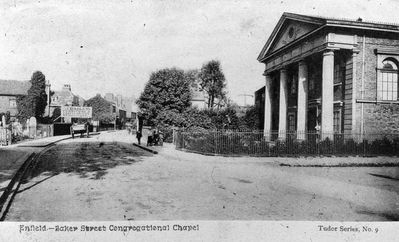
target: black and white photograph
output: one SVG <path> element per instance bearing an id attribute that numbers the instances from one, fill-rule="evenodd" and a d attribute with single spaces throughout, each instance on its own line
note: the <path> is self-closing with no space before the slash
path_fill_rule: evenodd
<path id="1" fill-rule="evenodd" d="M 61 0 L 9 0 L 0 2 L 0 225 L 26 240 L 67 238 L 72 235 L 81 240 L 110 240 L 134 239 L 141 230 L 141 240 L 151 239 L 151 232 L 161 241 L 245 241 L 258 240 L 311 241 L 307 232 L 327 236 L 323 241 L 347 240 L 398 241 L 399 199 L 399 1 L 313 0 L 246 0 L 240 1 L 214 0 Z M 238 232 L 259 224 L 276 226 L 274 237 L 266 237 L 273 231 L 261 229 L 252 235 Z M 226 229 L 227 225 L 239 227 L 237 231 Z M 209 231 L 210 224 L 221 225 Z M 298 239 L 290 229 L 301 233 Z M 6 242 L 13 238 L 1 236 Z M 305 226 L 302 231 L 295 226 Z"/>

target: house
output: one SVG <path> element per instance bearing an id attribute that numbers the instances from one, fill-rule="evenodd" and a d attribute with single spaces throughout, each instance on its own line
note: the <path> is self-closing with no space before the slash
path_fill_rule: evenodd
<path id="1" fill-rule="evenodd" d="M 112 93 L 106 93 L 104 97 L 108 102 L 112 103 L 113 107 L 113 108 L 117 114 L 116 117 L 117 115 L 118 123 L 119 121 L 123 123 L 126 121 L 127 115 L 126 107 L 127 105 L 126 100 L 122 95 L 118 94 L 119 95 L 115 95 Z"/>
<path id="2" fill-rule="evenodd" d="M 70 84 L 64 84 L 64 85 L 60 91 L 54 91 L 52 95 L 51 94 L 50 109 L 50 113 L 52 113 L 55 108 L 63 106 L 83 106 L 85 100 L 81 97 L 72 93 L 71 86 Z"/>
<path id="3" fill-rule="evenodd" d="M 50 103 L 46 108 L 47 112 L 50 117 L 54 115 L 54 110 L 59 109 L 63 106 L 78 106 L 82 107 L 84 104 L 84 99 L 78 95 L 73 94 L 72 92 L 71 85 L 69 84 L 64 84 L 64 85 L 60 91 L 54 91 L 50 96 Z M 73 121 L 69 118 L 65 117 L 63 122 L 69 123 Z M 50 88 L 49 82 L 47 85 L 49 90 Z"/>
<path id="4" fill-rule="evenodd" d="M 310 16 L 288 13 L 284 13 L 275 27 L 260 53 L 257 60 L 265 65 L 264 132 L 279 131 L 279 138 L 286 138 L 286 131 L 307 132 L 320 128 L 324 137 L 333 138 L 333 133 L 356 134 L 390 133 L 399 131 L 398 69 L 399 63 L 399 24 L 366 22 L 361 19 L 352 20 Z M 305 135 L 298 135 L 297 139 L 305 139 Z"/>
<path id="5" fill-rule="evenodd" d="M 136 100 L 134 96 L 130 97 L 123 97 L 122 101 L 125 103 L 126 114 L 126 118 L 127 122 L 132 122 L 136 119 L 138 111 L 138 107 L 136 103 Z"/>
<path id="6" fill-rule="evenodd" d="M 204 91 L 202 89 L 200 85 L 199 80 L 198 78 L 195 78 L 190 85 L 191 93 L 192 93 L 191 98 L 191 106 L 200 109 L 205 109 L 207 106 L 207 98 Z"/>
<path id="7" fill-rule="evenodd" d="M 64 84 L 64 85 L 60 91 L 54 91 L 53 95 L 51 95 L 51 106 L 55 107 L 66 106 L 83 106 L 84 100 L 83 98 L 79 96 L 72 93 L 71 86 L 70 84 Z"/>
<path id="8" fill-rule="evenodd" d="M 15 118 L 18 112 L 17 107 L 17 100 L 18 96 L 26 96 L 28 91 L 32 84 L 28 81 L 5 80 L 0 80 L 0 113 L 5 113 L 9 111 L 10 113 L 11 118 Z"/>

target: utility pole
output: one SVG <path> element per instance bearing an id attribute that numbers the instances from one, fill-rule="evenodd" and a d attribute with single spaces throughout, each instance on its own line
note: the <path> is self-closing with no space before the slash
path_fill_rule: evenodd
<path id="1" fill-rule="evenodd" d="M 47 114 L 49 118 L 50 116 L 50 104 L 51 96 L 50 98 L 51 92 L 51 85 L 49 80 L 47 80 L 46 86 L 47 102 Z"/>
<path id="2" fill-rule="evenodd" d="M 246 99 L 246 97 L 255 97 L 253 95 L 244 93 L 237 96 L 243 96 L 244 98 L 244 106 L 247 106 Z"/>

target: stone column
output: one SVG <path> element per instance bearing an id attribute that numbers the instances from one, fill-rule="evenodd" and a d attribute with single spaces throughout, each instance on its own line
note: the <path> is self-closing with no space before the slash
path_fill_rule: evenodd
<path id="1" fill-rule="evenodd" d="M 298 74 L 298 84 L 297 117 L 297 131 L 298 133 L 297 138 L 302 140 L 306 139 L 306 133 L 307 129 L 306 124 L 307 124 L 307 120 L 308 86 L 308 74 L 307 65 L 304 61 L 300 61 L 299 63 Z"/>
<path id="2" fill-rule="evenodd" d="M 328 138 L 333 139 L 333 114 L 334 106 L 333 102 L 334 98 L 334 53 L 332 50 L 328 50 L 323 53 L 322 80 L 322 106 L 321 121 L 321 125 L 322 139 Z"/>
<path id="3" fill-rule="evenodd" d="M 279 139 L 285 139 L 287 130 L 286 132 L 287 126 L 286 128 L 287 116 L 287 101 L 288 103 L 287 96 L 288 92 L 287 87 L 287 73 L 286 69 L 281 69 L 280 72 L 280 81 L 279 110 Z"/>
<path id="4" fill-rule="evenodd" d="M 264 117 L 264 135 L 267 141 L 271 139 L 272 119 L 272 114 L 271 95 L 271 84 L 272 80 L 270 75 L 266 75 L 265 90 L 265 98 Z"/>

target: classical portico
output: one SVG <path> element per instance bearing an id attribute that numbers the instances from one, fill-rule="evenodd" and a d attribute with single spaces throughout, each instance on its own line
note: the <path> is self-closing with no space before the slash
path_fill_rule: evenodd
<path id="1" fill-rule="evenodd" d="M 350 132 L 353 128 L 352 118 L 353 100 L 351 92 L 353 77 L 352 73 L 354 53 L 358 52 L 357 35 L 344 33 L 336 28 L 329 27 L 329 23 L 325 19 L 294 14 L 284 13 L 259 56 L 258 60 L 265 64 L 265 103 L 264 132 L 267 139 L 275 137 L 279 139 L 286 139 L 288 134 L 294 135 L 296 139 L 305 140 L 307 132 L 320 131 L 321 137 L 333 139 L 335 133 Z M 278 136 L 273 134 L 278 132 Z"/>

